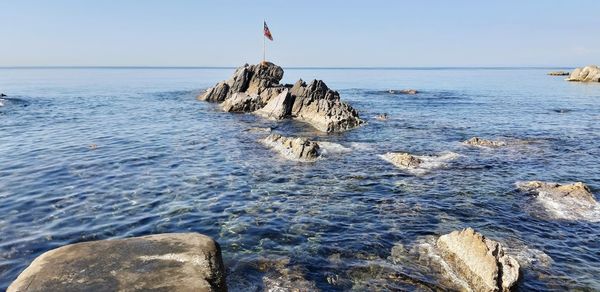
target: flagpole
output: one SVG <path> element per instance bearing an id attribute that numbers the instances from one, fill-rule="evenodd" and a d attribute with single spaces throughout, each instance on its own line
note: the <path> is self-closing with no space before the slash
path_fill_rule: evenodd
<path id="1" fill-rule="evenodd" d="M 266 61 L 266 37 L 263 31 L 263 63 L 267 62 Z M 264 23 L 266 23 L 266 20 L 264 20 Z"/>

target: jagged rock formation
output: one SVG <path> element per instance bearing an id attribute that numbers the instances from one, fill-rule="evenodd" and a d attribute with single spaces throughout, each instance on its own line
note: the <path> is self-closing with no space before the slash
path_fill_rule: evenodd
<path id="1" fill-rule="evenodd" d="M 47 252 L 36 258 L 18 277 L 8 288 L 8 292 L 27 291 L 177 291 L 227 291 L 224 268 L 219 245 L 209 237 L 196 233 L 172 233 L 113 240 L 104 240 L 67 245 Z"/>
<path id="2" fill-rule="evenodd" d="M 456 273 L 462 277 L 473 291 L 510 291 L 517 281 L 519 277 L 519 270 L 520 266 L 516 259 L 506 254 L 501 244 L 486 237 L 470 228 L 467 228 L 460 231 L 454 231 L 448 234 L 440 236 L 436 244 L 442 255 Z"/>
<path id="3" fill-rule="evenodd" d="M 320 155 L 319 146 L 316 142 L 303 138 L 296 138 L 284 137 L 278 134 L 272 134 L 262 140 L 263 144 L 275 150 L 287 159 L 296 161 L 307 162 L 315 161 Z"/>
<path id="4" fill-rule="evenodd" d="M 463 142 L 463 144 L 471 146 L 488 147 L 493 147 L 491 148 L 506 146 L 506 142 L 502 141 L 497 141 L 489 140 L 478 137 L 473 137 Z"/>
<path id="5" fill-rule="evenodd" d="M 272 63 L 266 62 L 256 65 L 245 65 L 237 69 L 230 79 L 217 84 L 198 97 L 199 100 L 223 103 L 223 110 L 233 112 L 253 112 L 262 116 L 274 119 L 294 118 L 309 123 L 319 130 L 326 132 L 338 132 L 348 130 L 358 126 L 363 123 L 355 109 L 340 100 L 339 93 L 328 88 L 322 80 L 314 80 L 308 84 L 301 80 L 292 85 L 282 85 L 278 83 L 283 78 L 283 69 Z"/>
<path id="6" fill-rule="evenodd" d="M 586 82 L 600 82 L 600 67 L 599 67 L 595 65 L 591 65 L 589 66 L 584 67 L 580 68 L 577 68 L 570 73 L 569 77 L 565 80 L 569 81 Z"/>
<path id="7" fill-rule="evenodd" d="M 536 204 L 528 207 L 533 208 L 540 208 L 553 219 L 580 220 L 586 220 L 596 222 L 600 221 L 600 204 L 595 198 L 588 186 L 581 182 L 569 184 L 560 184 L 552 182 L 533 181 L 517 183 L 518 189 L 526 193 L 535 195 Z"/>

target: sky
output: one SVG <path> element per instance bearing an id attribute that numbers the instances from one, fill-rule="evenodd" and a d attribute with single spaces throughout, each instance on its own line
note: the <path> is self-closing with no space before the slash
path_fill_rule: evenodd
<path id="1" fill-rule="evenodd" d="M 266 19 L 275 41 L 267 41 L 267 59 L 285 67 L 422 67 L 483 66 L 562 66 L 569 67 L 600 63 L 600 0 L 563 1 L 541 0 L 519 1 L 443 0 L 402 1 L 364 0 L 277 1 L 121 0 L 90 1 L 78 0 L 0 0 L 0 67 L 27 66 L 238 66 L 244 63 L 255 63 L 261 61 L 263 48 L 262 23 Z"/>

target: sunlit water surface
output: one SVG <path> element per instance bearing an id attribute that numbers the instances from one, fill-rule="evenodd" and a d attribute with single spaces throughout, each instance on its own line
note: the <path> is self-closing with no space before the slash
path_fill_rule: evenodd
<path id="1" fill-rule="evenodd" d="M 393 245 L 402 245 L 409 250 L 431 237 L 469 226 L 502 243 L 524 264 L 519 290 L 600 289 L 600 223 L 591 221 L 564 221 L 538 216 L 527 207 L 531 199 L 515 190 L 514 182 L 533 179 L 563 182 L 584 181 L 596 194 L 600 192 L 600 84 L 574 84 L 544 74 L 551 69 L 471 69 L 385 70 L 287 69 L 284 81 L 322 79 L 358 110 L 368 124 L 352 131 L 331 135 L 315 132 L 310 126 L 296 121 L 273 122 L 248 114 L 222 113 L 216 105 L 195 100 L 195 95 L 204 88 L 229 77 L 232 69 L 0 69 L 0 91 L 9 95 L 0 109 L 0 288 L 4 290 L 35 257 L 53 248 L 77 242 L 171 232 L 199 232 L 214 237 L 221 245 L 228 270 L 228 284 L 231 290 L 261 290 L 266 264 L 293 271 L 323 290 L 347 290 L 446 289 L 450 287 L 431 271 L 427 263 L 416 260 L 399 261 L 390 256 Z M 330 153 L 315 163 L 288 162 L 256 142 L 266 134 L 247 130 L 252 127 L 273 127 L 275 132 L 338 143 L 352 150 L 344 153 Z M 405 151 L 425 156 L 450 151 L 461 156 L 444 167 L 419 175 L 404 172 L 378 157 L 389 151 Z M 533 142 L 524 146 L 493 150 L 467 148 L 459 142 L 473 136 L 519 139 Z M 382 90 L 416 88 L 422 92 L 416 95 L 389 95 Z M 378 122 L 375 115 L 386 112 L 391 119 Z"/>

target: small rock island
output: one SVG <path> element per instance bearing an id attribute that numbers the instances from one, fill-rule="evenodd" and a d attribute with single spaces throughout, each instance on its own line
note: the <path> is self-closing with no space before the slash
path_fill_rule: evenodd
<path id="1" fill-rule="evenodd" d="M 359 117 L 358 112 L 348 104 L 341 101 L 339 93 L 328 88 L 322 80 L 313 80 L 309 84 L 300 79 L 294 84 L 279 84 L 284 72 L 282 68 L 270 62 L 264 62 L 254 65 L 245 65 L 238 68 L 230 79 L 218 83 L 197 97 L 199 100 L 220 103 L 225 112 L 250 112 L 268 118 L 278 120 L 292 118 L 306 122 L 322 132 L 340 132 L 352 129 L 364 123 Z"/>
<path id="2" fill-rule="evenodd" d="M 586 66 L 581 68 L 577 68 L 570 73 L 569 77 L 565 80 L 569 81 L 582 82 L 600 82 L 600 67 L 599 67 L 595 65 L 589 65 L 591 66 Z"/>

